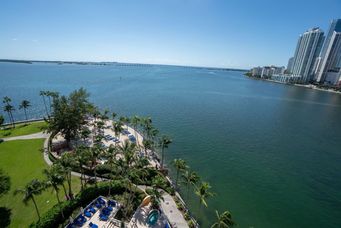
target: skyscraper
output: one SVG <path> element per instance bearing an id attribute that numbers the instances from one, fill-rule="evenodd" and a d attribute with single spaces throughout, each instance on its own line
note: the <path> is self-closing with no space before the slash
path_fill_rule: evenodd
<path id="1" fill-rule="evenodd" d="M 318 28 L 313 28 L 300 35 L 296 48 L 292 67 L 291 72 L 293 75 L 301 77 L 300 81 L 303 83 L 307 83 L 313 79 L 314 75 L 314 66 L 316 59 L 319 55 L 323 42 L 324 38 L 324 34 L 322 30 Z"/>
<path id="2" fill-rule="evenodd" d="M 287 66 L 287 73 L 289 73 L 289 75 L 292 71 L 293 64 L 294 58 L 295 57 L 290 57 L 292 58 L 289 58 Z"/>
<path id="3" fill-rule="evenodd" d="M 324 44 L 322 50 L 320 57 L 321 59 L 317 66 L 316 71 L 316 81 L 323 83 L 327 81 L 333 84 L 339 80 L 339 75 L 341 74 L 340 70 L 341 66 L 341 19 L 336 19 L 332 21 Z"/>

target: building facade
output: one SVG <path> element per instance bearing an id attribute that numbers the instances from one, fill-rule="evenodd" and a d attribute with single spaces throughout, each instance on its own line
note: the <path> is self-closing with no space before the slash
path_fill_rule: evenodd
<path id="1" fill-rule="evenodd" d="M 307 31 L 300 36 L 296 48 L 295 53 L 291 70 L 291 74 L 295 76 L 301 76 L 300 83 L 308 83 L 314 79 L 315 71 L 314 67 L 316 62 L 316 60 L 320 53 L 324 39 L 324 34 L 322 30 L 318 28 L 314 28 Z"/>
<path id="2" fill-rule="evenodd" d="M 315 74 L 316 74 L 315 78 L 317 82 L 322 83 L 326 83 L 334 85 L 338 83 L 341 72 L 341 19 L 337 19 L 332 21 L 324 44 L 321 52 L 320 59 L 319 63 L 317 65 Z"/>
<path id="3" fill-rule="evenodd" d="M 292 58 L 289 58 L 287 66 L 287 72 L 289 75 L 292 71 L 292 69 L 294 58 L 295 57 L 290 57 Z"/>

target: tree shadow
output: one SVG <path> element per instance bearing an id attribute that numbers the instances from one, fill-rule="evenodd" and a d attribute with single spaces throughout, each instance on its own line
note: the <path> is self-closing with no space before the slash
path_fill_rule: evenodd
<path id="1" fill-rule="evenodd" d="M 0 227 L 9 227 L 11 220 L 10 218 L 12 213 L 11 214 L 11 209 L 4 207 L 0 207 Z"/>

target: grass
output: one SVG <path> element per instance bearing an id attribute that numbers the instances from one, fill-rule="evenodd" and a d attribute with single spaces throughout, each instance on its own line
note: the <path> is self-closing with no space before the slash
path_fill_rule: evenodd
<path id="1" fill-rule="evenodd" d="M 0 198 L 0 207 L 6 207 L 11 209 L 11 222 L 10 227 L 28 227 L 32 222 L 38 220 L 37 215 L 32 202 L 30 202 L 26 206 L 22 201 L 23 196 L 19 194 L 14 196 L 13 192 L 18 188 L 22 188 L 30 181 L 35 178 L 42 180 L 44 177 L 42 171 L 43 169 L 48 167 L 43 158 L 43 155 L 41 151 L 44 139 L 34 139 L 32 140 L 17 140 L 0 143 L 0 168 L 10 176 L 11 180 L 11 187 L 10 192 Z M 52 189 L 49 189 L 44 191 L 42 195 L 37 196 L 36 199 L 41 215 L 58 202 Z M 73 187 L 74 193 L 78 192 L 80 188 L 80 183 L 79 178 L 74 177 L 73 182 Z M 63 196 L 63 190 L 60 191 L 60 196 Z"/>
<path id="2" fill-rule="evenodd" d="M 42 131 L 41 128 L 46 126 L 46 124 L 44 121 L 41 121 L 37 122 L 33 122 L 29 123 L 17 124 L 15 128 L 9 128 L 1 129 L 0 132 L 0 138 L 4 138 L 8 137 L 19 136 L 36 133 Z"/>

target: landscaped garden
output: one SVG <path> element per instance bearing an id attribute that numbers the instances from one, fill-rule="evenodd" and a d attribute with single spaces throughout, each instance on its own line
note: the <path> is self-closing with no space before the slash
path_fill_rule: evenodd
<path id="1" fill-rule="evenodd" d="M 46 123 L 43 121 L 39 121 L 41 122 L 36 122 L 17 124 L 14 129 L 12 126 L 4 127 L 2 128 L 4 129 L 0 129 L 0 138 L 4 138 L 9 137 L 19 136 L 31 134 L 41 132 L 43 127 L 46 127 Z"/>
<path id="2" fill-rule="evenodd" d="M 26 183 L 36 178 L 43 179 L 43 170 L 49 167 L 48 166 L 43 159 L 42 153 L 43 139 L 35 139 L 31 140 L 17 140 L 0 143 L 0 167 L 10 176 L 11 184 L 11 188 L 9 192 L 0 198 L 0 205 L 11 209 L 11 227 L 26 227 L 38 219 L 33 203 L 30 200 L 26 206 L 22 203 L 23 195 L 20 194 L 14 195 L 15 190 L 24 188 Z M 40 195 L 35 197 L 40 213 L 44 213 L 57 203 L 55 195 L 51 187 Z M 80 183 L 79 178 L 72 178 L 74 192 L 78 192 L 80 188 Z"/>

